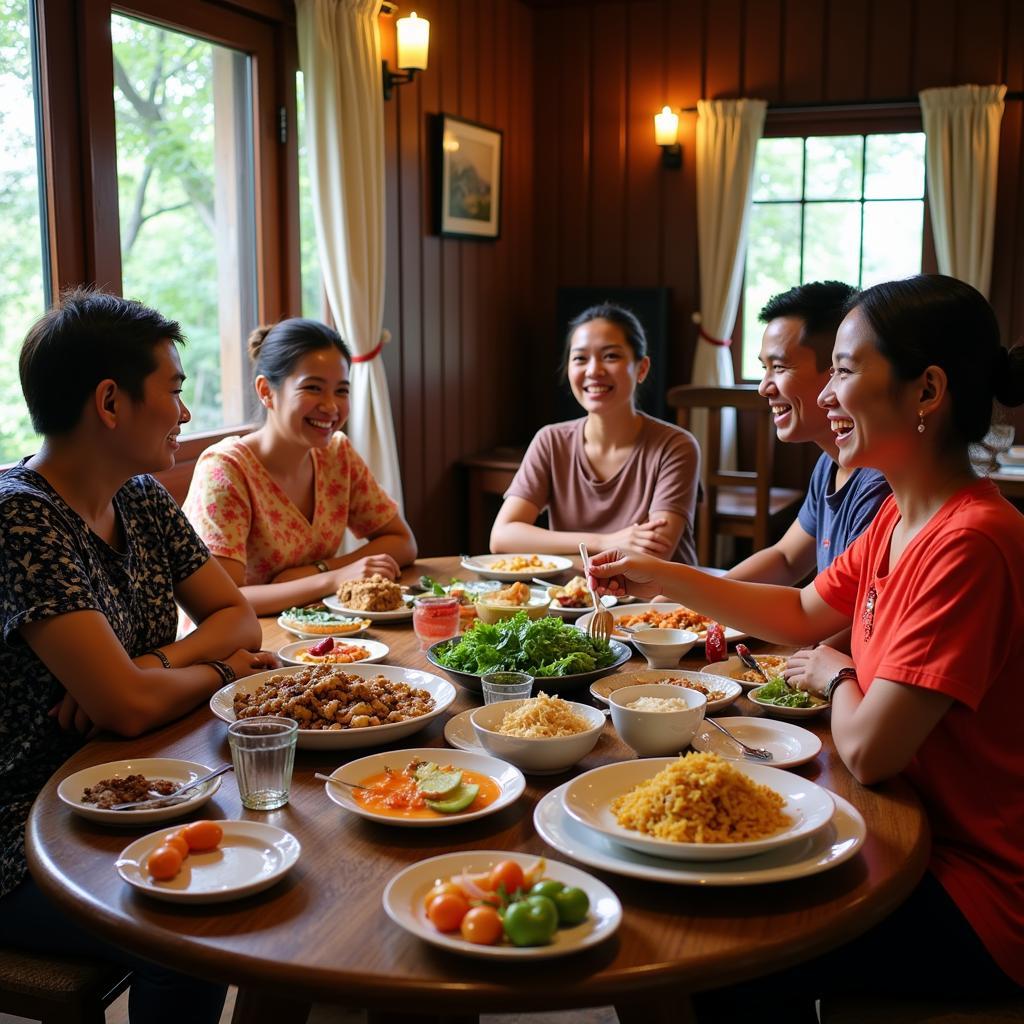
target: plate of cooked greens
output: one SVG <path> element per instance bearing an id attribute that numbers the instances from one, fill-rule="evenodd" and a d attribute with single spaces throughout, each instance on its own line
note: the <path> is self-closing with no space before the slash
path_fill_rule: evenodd
<path id="1" fill-rule="evenodd" d="M 428 660 L 448 674 L 451 679 L 468 689 L 480 692 L 480 676 L 489 672 L 503 670 L 522 671 L 534 676 L 538 685 L 548 691 L 569 689 L 587 684 L 612 671 L 630 659 L 632 652 L 628 646 L 617 641 L 598 641 L 558 618 L 548 616 L 531 621 L 523 611 L 492 625 L 479 622 L 459 637 L 434 644 L 427 652 Z"/>

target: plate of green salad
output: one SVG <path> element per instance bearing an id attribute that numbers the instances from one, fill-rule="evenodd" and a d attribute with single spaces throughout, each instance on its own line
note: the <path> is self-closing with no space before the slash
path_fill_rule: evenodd
<path id="1" fill-rule="evenodd" d="M 779 717 L 797 719 L 815 715 L 830 707 L 830 703 L 816 695 L 790 687 L 781 676 L 776 676 L 768 683 L 750 690 L 746 695 L 752 702 L 766 709 L 769 713 Z"/>
<path id="2" fill-rule="evenodd" d="M 459 637 L 439 642 L 431 646 L 427 652 L 428 661 L 444 671 L 453 681 L 475 692 L 481 692 L 480 676 L 492 671 L 503 670 L 523 671 L 536 677 L 535 690 L 558 691 L 588 685 L 596 679 L 613 671 L 630 659 L 632 652 L 628 646 L 615 640 L 597 641 L 555 616 L 531 620 L 521 612 L 494 625 L 478 622 Z"/>

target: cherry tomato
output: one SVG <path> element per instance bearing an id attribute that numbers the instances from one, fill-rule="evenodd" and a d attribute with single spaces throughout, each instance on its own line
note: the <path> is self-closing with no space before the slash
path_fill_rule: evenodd
<path id="1" fill-rule="evenodd" d="M 542 879 L 535 884 L 529 891 L 529 895 L 542 895 L 553 899 L 556 894 L 561 892 L 565 887 L 563 883 L 550 879 Z"/>
<path id="2" fill-rule="evenodd" d="M 488 888 L 493 891 L 498 891 L 500 886 L 504 886 L 505 893 L 509 896 L 513 895 L 517 890 L 524 888 L 524 873 L 521 867 L 515 860 L 504 860 L 495 865 L 492 869 L 490 874 Z"/>
<path id="3" fill-rule="evenodd" d="M 217 847 L 223 838 L 223 831 L 220 825 L 213 821 L 201 820 L 185 825 L 180 831 L 191 852 L 203 852 L 211 850 Z"/>
<path id="4" fill-rule="evenodd" d="M 545 945 L 550 942 L 558 926 L 558 912 L 552 900 L 546 896 L 536 895 L 509 905 L 504 915 L 503 924 L 505 933 L 515 946 L 528 946 Z"/>
<path id="5" fill-rule="evenodd" d="M 706 658 L 709 664 L 726 660 L 727 656 L 727 647 L 723 628 L 719 623 L 713 622 L 708 625 L 705 644 Z"/>
<path id="6" fill-rule="evenodd" d="M 499 942 L 503 934 L 503 926 L 501 918 L 498 913 L 493 907 L 482 905 L 470 909 L 462 919 L 460 926 L 461 936 L 470 943 L 485 945 L 493 945 Z"/>
<path id="7" fill-rule="evenodd" d="M 160 845 L 174 848 L 178 851 L 183 859 L 188 856 L 190 850 L 187 842 L 180 831 L 175 831 L 164 836 Z"/>
<path id="8" fill-rule="evenodd" d="M 174 878 L 178 873 L 181 867 L 183 859 L 178 850 L 170 846 L 159 846 L 149 856 L 146 863 L 146 867 L 151 877 L 157 880 L 168 880 Z"/>
<path id="9" fill-rule="evenodd" d="M 466 899 L 465 894 L 459 886 L 452 882 L 438 880 L 427 894 L 424 900 L 424 911 L 428 910 L 430 904 L 435 897 L 442 895 L 453 895 Z"/>
<path id="10" fill-rule="evenodd" d="M 558 912 L 559 926 L 573 926 L 579 924 L 586 919 L 589 908 L 589 898 L 583 890 L 577 887 L 563 887 L 561 891 L 555 894 L 552 898 Z"/>
<path id="11" fill-rule="evenodd" d="M 435 897 L 427 909 L 427 915 L 432 924 L 441 932 L 451 932 L 459 929 L 462 921 L 469 911 L 469 903 L 464 897 L 447 893 Z"/>

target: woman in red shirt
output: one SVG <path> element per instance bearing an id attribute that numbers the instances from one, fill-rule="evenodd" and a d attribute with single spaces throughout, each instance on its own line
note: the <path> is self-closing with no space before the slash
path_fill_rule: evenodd
<path id="1" fill-rule="evenodd" d="M 874 286 L 856 297 L 836 336 L 831 379 L 818 400 L 829 413 L 843 468 L 870 467 L 883 471 L 893 491 L 866 532 L 823 573 L 801 590 L 728 581 L 645 556 L 610 550 L 594 558 L 593 573 L 610 592 L 624 585 L 639 595 L 660 591 L 766 640 L 806 645 L 852 626 L 852 657 L 819 646 L 786 670 L 791 684 L 812 689 L 812 677 L 829 679 L 833 741 L 853 776 L 867 786 L 901 773 L 916 787 L 928 814 L 934 840 L 928 873 L 906 905 L 860 940 L 777 980 L 789 997 L 786 1020 L 807 1019 L 793 1003 L 840 992 L 946 995 L 1020 992 L 1024 979 L 1024 750 L 1019 731 L 1019 667 L 1024 656 L 1024 519 L 989 480 L 976 477 L 967 450 L 990 429 L 993 398 L 1006 406 L 1024 403 L 1024 347 L 1003 348 L 993 310 L 976 290 L 952 278 L 930 275 Z M 736 1014 L 743 990 L 731 990 L 727 1005 L 716 992 L 700 1019 Z M 762 978 L 754 996 L 763 1010 L 766 991 Z"/>

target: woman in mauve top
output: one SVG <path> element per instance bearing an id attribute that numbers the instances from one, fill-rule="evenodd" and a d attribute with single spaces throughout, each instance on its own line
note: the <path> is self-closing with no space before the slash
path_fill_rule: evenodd
<path id="1" fill-rule="evenodd" d="M 491 552 L 557 553 L 576 550 L 582 540 L 592 549 L 620 547 L 692 564 L 696 561 L 693 528 L 700 463 L 698 443 L 688 431 L 645 415 L 634 407 L 634 392 L 651 368 L 642 326 L 631 312 L 615 305 L 603 304 L 589 308 L 570 322 L 565 359 L 567 377 L 575 397 L 586 413 L 584 418 L 544 427 L 535 437 L 507 493 L 490 535 Z M 548 512 L 548 529 L 534 525 L 543 510 Z"/>
<path id="2" fill-rule="evenodd" d="M 959 281 L 936 275 L 877 285 L 856 297 L 836 336 L 831 379 L 819 398 L 833 424 L 842 467 L 877 467 L 893 487 L 872 525 L 811 584 L 801 590 L 716 579 L 651 558 L 613 551 L 595 556 L 593 572 L 613 593 L 622 584 L 641 594 L 657 589 L 766 640 L 805 645 L 852 626 L 851 658 L 822 645 L 793 657 L 785 673 L 791 684 L 831 696 L 831 728 L 837 751 L 855 778 L 869 786 L 901 773 L 918 792 L 930 823 L 933 844 L 927 872 L 905 905 L 856 941 L 790 972 L 701 998 L 699 1020 L 738 1019 L 743 1009 L 775 1007 L 795 1024 L 813 1020 L 813 998 L 845 993 L 942 997 L 1019 994 L 1024 983 L 1024 751 L 1020 731 L 1021 665 L 1024 661 L 1024 519 L 989 480 L 975 477 L 967 447 L 986 435 L 996 399 L 1004 405 L 1024 404 L 1024 347 L 1002 348 L 994 312 L 979 292 Z"/>
<path id="3" fill-rule="evenodd" d="M 393 499 L 383 490 L 342 432 L 349 410 L 349 351 L 336 331 L 317 321 L 295 318 L 255 330 L 248 339 L 256 392 L 267 413 L 264 424 L 246 435 L 229 437 L 205 450 L 197 462 L 184 509 L 199 534 L 260 616 L 319 600 L 345 580 L 379 574 L 394 580 L 416 556 L 416 540 Z M 367 542 L 352 552 L 338 554 L 346 529 Z"/>

